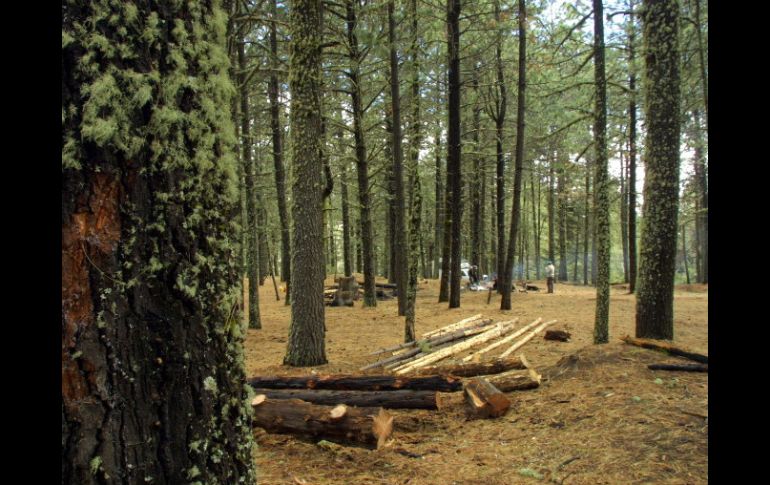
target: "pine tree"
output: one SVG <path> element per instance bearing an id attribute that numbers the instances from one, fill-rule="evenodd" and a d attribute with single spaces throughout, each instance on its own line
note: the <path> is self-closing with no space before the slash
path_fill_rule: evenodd
<path id="1" fill-rule="evenodd" d="M 642 18 L 645 56 L 645 116 L 647 127 L 643 217 L 644 223 L 642 227 L 636 309 L 636 337 L 673 339 L 673 299 L 676 249 L 679 180 L 680 106 L 681 100 L 678 40 L 679 36 L 679 5 L 675 0 L 647 1 L 643 2 Z"/>
<path id="2" fill-rule="evenodd" d="M 322 137 L 321 114 L 321 2 L 317 0 L 294 0 L 290 14 L 290 87 L 292 99 L 291 108 L 291 144 L 293 171 L 292 196 L 292 249 L 291 322 L 287 352 L 283 363 L 287 365 L 302 366 L 322 365 L 326 363 L 323 288 L 325 274 L 323 244 L 323 218 L 322 211 L 325 187 L 322 179 L 323 165 L 320 146 Z"/>
<path id="3" fill-rule="evenodd" d="M 217 2 L 167 3 L 160 8 L 150 3 L 66 0 L 62 6 L 62 484 L 127 483 L 255 483 L 250 416 L 243 361 L 242 331 L 237 314 L 238 297 L 237 218 L 239 200 L 231 99 L 236 92 L 228 76 L 228 55 L 225 49 L 227 17 Z"/>

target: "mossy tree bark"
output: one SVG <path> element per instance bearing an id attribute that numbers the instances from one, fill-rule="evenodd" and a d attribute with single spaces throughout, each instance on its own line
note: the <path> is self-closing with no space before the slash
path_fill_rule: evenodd
<path id="1" fill-rule="evenodd" d="M 62 484 L 133 483 L 177 484 L 196 480 L 208 483 L 255 483 L 250 413 L 245 385 L 241 327 L 237 319 L 238 285 L 237 233 L 233 221 L 238 215 L 236 140 L 230 115 L 232 85 L 228 76 L 228 55 L 225 48 L 227 15 L 216 2 L 167 4 L 157 9 L 148 3 L 67 0 L 62 9 Z M 188 76 L 195 65 L 196 78 Z"/>
<path id="2" fill-rule="evenodd" d="M 292 191 L 292 250 L 291 321 L 287 351 L 283 364 L 294 366 L 322 365 L 326 363 L 323 288 L 325 274 L 323 246 L 323 217 L 322 213 L 324 184 L 322 179 L 323 163 L 320 144 L 322 139 L 321 120 L 321 0 L 295 0 L 290 11 L 290 57 L 289 76 L 292 99 L 290 115 L 293 174 Z"/>
<path id="3" fill-rule="evenodd" d="M 517 236 L 521 210 L 521 193 L 523 170 L 525 123 L 526 62 L 526 0 L 519 0 L 518 15 L 519 46 L 518 65 L 517 119 L 516 150 L 513 199 L 510 231 L 504 271 L 502 281 L 503 291 L 501 301 L 501 310 L 511 310 L 512 276 Z"/>
<path id="4" fill-rule="evenodd" d="M 644 190 L 643 225 L 641 237 L 640 260 L 636 315 L 636 336 L 660 339 L 673 339 L 673 298 L 676 248 L 679 179 L 680 107 L 681 101 L 678 39 L 679 23 L 679 5 L 675 0 L 660 1 L 644 1 L 642 18 L 645 56 L 645 117 L 647 124 L 647 136 L 645 144 L 647 151 Z"/>
<path id="5" fill-rule="evenodd" d="M 461 275 L 460 271 L 461 259 L 462 197 L 461 159 L 460 98 L 461 83 L 460 78 L 460 36 L 459 19 L 461 8 L 461 0 L 447 0 L 448 58 L 448 151 L 447 170 L 448 176 L 447 193 L 452 192 L 451 207 L 451 251 L 449 291 L 449 308 L 460 308 Z"/>
<path id="6" fill-rule="evenodd" d="M 607 116 L 604 32 L 604 24 L 602 0 L 594 0 L 594 72 L 596 92 L 595 97 L 594 134 L 594 146 L 596 155 L 594 183 L 595 213 L 594 225 L 596 244 L 596 289 L 597 293 L 595 314 L 594 343 L 607 343 L 609 339 L 610 267 L 610 234 L 609 201 L 609 183 L 606 134 Z"/>

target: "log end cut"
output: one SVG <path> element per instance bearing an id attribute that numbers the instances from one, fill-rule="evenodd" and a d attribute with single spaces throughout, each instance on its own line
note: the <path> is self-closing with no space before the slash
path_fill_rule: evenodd
<path id="1" fill-rule="evenodd" d="M 503 416 L 508 410 L 511 404 L 510 400 L 498 389 L 485 379 L 479 378 L 473 378 L 466 383 L 464 392 L 468 406 L 469 413 L 472 418 L 491 418 Z"/>

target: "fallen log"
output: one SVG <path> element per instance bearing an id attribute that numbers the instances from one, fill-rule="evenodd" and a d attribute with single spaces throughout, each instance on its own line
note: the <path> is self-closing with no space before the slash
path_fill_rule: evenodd
<path id="1" fill-rule="evenodd" d="M 271 399 L 264 395 L 257 395 L 252 401 L 253 415 L 251 424 L 262 428 L 271 433 L 299 435 L 346 444 L 350 444 L 379 449 L 391 435 L 393 428 L 393 417 L 382 408 L 352 408 L 345 406 L 321 406 L 295 399 L 287 400 Z"/>
<path id="2" fill-rule="evenodd" d="M 308 389 L 331 390 L 370 391 L 412 390 L 451 392 L 459 391 L 462 387 L 461 381 L 453 377 L 436 375 L 415 377 L 406 376 L 400 377 L 389 375 L 351 375 L 339 374 L 337 375 L 280 376 L 263 376 L 253 377 L 247 380 L 248 384 L 255 388 L 278 389 Z"/>
<path id="3" fill-rule="evenodd" d="M 401 365 L 407 361 L 411 361 L 436 350 L 446 347 L 444 344 L 448 343 L 481 333 L 489 329 L 482 326 L 456 331 L 449 334 L 437 336 L 430 340 L 422 340 L 415 343 L 410 341 L 415 347 L 403 352 L 359 368 L 360 372 L 366 370 L 379 367 L 387 367 L 393 364 Z M 493 320 L 489 319 L 481 322 L 487 322 L 485 326 Z M 426 348 L 431 350 L 425 353 Z"/>
<path id="4" fill-rule="evenodd" d="M 482 418 L 499 417 L 505 414 L 509 409 L 511 402 L 503 393 L 488 381 L 485 379 L 477 377 L 471 379 L 465 384 L 464 393 L 466 400 L 469 415 L 473 418 Z"/>
<path id="5" fill-rule="evenodd" d="M 568 332 L 560 330 L 547 330 L 544 336 L 544 340 L 552 340 L 566 342 L 571 338 L 571 334 Z"/>
<path id="6" fill-rule="evenodd" d="M 423 338 L 428 338 L 434 335 L 464 328 L 476 321 L 482 319 L 482 314 L 477 314 L 467 318 L 455 323 L 427 332 L 422 335 Z"/>
<path id="7" fill-rule="evenodd" d="M 530 340 L 536 335 L 548 326 L 553 324 L 557 322 L 557 320 L 552 320 L 542 324 L 536 328 L 522 339 L 516 343 L 507 350 L 500 355 L 501 358 L 505 357 L 520 348 Z"/>
<path id="8" fill-rule="evenodd" d="M 538 318 L 529 324 L 510 335 L 498 341 L 493 343 L 486 347 L 463 358 L 463 362 L 468 362 L 479 359 L 481 355 L 499 346 L 511 341 L 521 335 L 529 329 L 542 322 L 542 318 Z"/>
<path id="9" fill-rule="evenodd" d="M 385 283 L 375 283 L 375 287 L 379 287 L 389 289 L 397 289 L 397 284 Z M 357 282 L 361 287 L 365 286 L 363 281 L 357 281 Z"/>
<path id="10" fill-rule="evenodd" d="M 422 367 L 413 371 L 413 375 L 450 375 L 458 377 L 463 377 L 486 376 L 494 374 L 499 374 L 514 369 L 524 369 L 528 367 L 528 363 L 523 355 L 514 357 L 498 358 L 489 361 L 475 362 L 464 362 Z"/>
<path id="11" fill-rule="evenodd" d="M 536 388 L 540 386 L 542 378 L 534 369 L 530 368 L 524 371 L 513 371 L 491 376 L 484 376 L 489 382 L 502 392 L 508 392 L 516 390 L 524 390 Z"/>
<path id="12" fill-rule="evenodd" d="M 400 375 L 405 374 L 417 368 L 422 367 L 456 354 L 492 339 L 503 336 L 514 328 L 514 320 L 510 321 L 500 322 L 485 332 L 441 350 L 429 354 L 421 358 L 395 369 L 395 373 Z"/>
<path id="13" fill-rule="evenodd" d="M 648 349 L 662 352 L 683 357 L 704 364 L 708 364 L 708 356 L 693 352 L 674 345 L 666 341 L 631 337 L 629 336 L 621 337 L 621 340 L 628 344 L 637 346 Z"/>
<path id="14" fill-rule="evenodd" d="M 327 405 L 335 405 L 342 404 L 359 407 L 379 407 L 395 409 L 437 409 L 437 391 L 429 391 L 398 390 L 376 391 L 325 390 L 307 389 L 272 389 L 254 388 L 255 393 L 264 395 L 271 399 L 285 400 L 298 399 L 314 404 Z"/>
<path id="15" fill-rule="evenodd" d="M 397 344 L 386 348 L 378 349 L 368 355 L 377 355 L 388 352 L 394 352 L 404 348 L 415 347 L 425 343 L 434 344 L 458 339 L 471 334 L 467 332 L 485 327 L 491 324 L 494 321 L 491 319 L 478 319 L 471 326 L 450 332 L 444 332 L 440 334 L 435 334 L 429 337 L 414 341 Z M 479 333 L 485 330 L 480 330 L 474 333 Z M 446 338 L 450 336 L 455 336 L 452 338 Z"/>
<path id="16" fill-rule="evenodd" d="M 693 364 L 649 364 L 648 368 L 652 370 L 682 371 L 697 372 L 708 372 L 708 364 L 695 363 Z"/>

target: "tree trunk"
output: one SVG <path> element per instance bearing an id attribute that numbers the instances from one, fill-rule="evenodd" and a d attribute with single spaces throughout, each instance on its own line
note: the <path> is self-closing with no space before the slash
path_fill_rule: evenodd
<path id="1" fill-rule="evenodd" d="M 356 31 L 357 22 L 356 15 L 356 3 L 352 0 L 346 0 L 346 16 L 347 34 L 351 64 L 349 74 L 352 104 L 355 145 L 355 152 L 358 180 L 359 211 L 364 279 L 364 295 L 363 306 L 368 307 L 376 307 L 377 303 L 375 290 L 374 243 L 370 204 L 368 164 L 364 134 L 359 68 L 360 56 Z"/>
<path id="2" fill-rule="evenodd" d="M 259 284 L 260 276 L 259 225 L 259 208 L 257 203 L 256 174 L 256 164 L 252 156 L 251 123 L 249 115 L 249 106 L 248 91 L 245 79 L 246 62 L 245 57 L 244 45 L 241 41 L 238 46 L 238 56 L 239 68 L 242 73 L 239 77 L 239 85 L 241 128 L 241 138 L 242 162 L 245 172 L 245 183 L 247 202 L 247 219 L 248 267 L 247 272 L 249 280 L 249 320 L 248 327 L 254 329 L 261 329 L 259 306 Z"/>
<path id="3" fill-rule="evenodd" d="M 540 271 L 541 267 L 541 256 L 540 225 L 539 214 L 540 202 L 539 197 L 535 197 L 535 166 L 533 160 L 530 172 L 530 186 L 532 201 L 533 236 L 534 240 L 535 263 L 536 279 L 540 279 L 541 275 Z"/>
<path id="4" fill-rule="evenodd" d="M 706 73 L 705 54 L 705 48 L 703 44 L 700 16 L 700 0 L 695 0 L 695 23 L 698 48 L 700 74 L 705 111 L 706 129 L 708 133 L 708 78 Z"/>
<path id="5" fill-rule="evenodd" d="M 326 405 L 335 405 L 342 404 L 359 407 L 380 407 L 392 409 L 437 409 L 436 401 L 437 391 L 390 390 L 386 391 L 331 390 L 283 389 L 265 389 L 257 388 L 253 391 L 258 395 L 263 394 L 269 398 L 282 400 L 297 399 L 315 404 Z"/>
<path id="6" fill-rule="evenodd" d="M 392 139 L 393 171 L 395 207 L 395 244 L 394 251 L 395 259 L 396 281 L 398 285 L 398 315 L 403 317 L 406 313 L 407 297 L 407 281 L 409 277 L 409 263 L 407 251 L 407 228 L 405 222 L 405 200 L 403 176 L 403 157 L 400 106 L 400 96 L 398 64 L 395 35 L 394 0 L 388 0 L 388 33 L 390 56 L 390 88 L 392 112 Z"/>
<path id="7" fill-rule="evenodd" d="M 687 259 L 686 238 L 686 223 L 683 223 L 681 228 L 682 236 L 682 255 L 683 261 L 686 277 L 686 284 L 691 284 L 690 280 L 690 276 L 688 263 Z"/>
<path id="8" fill-rule="evenodd" d="M 496 127 L 496 195 L 497 237 L 496 270 L 498 277 L 498 282 L 502 281 L 502 276 L 505 270 L 505 192 L 504 188 L 505 174 L 505 165 L 503 147 L 504 126 L 507 107 L 507 95 L 502 58 L 502 32 L 497 32 L 495 49 L 496 63 L 496 87 L 499 92 L 499 100 L 494 118 Z M 495 22 L 501 22 L 499 0 L 495 0 Z M 503 288 L 498 283 L 498 292 L 502 294 Z"/>
<path id="9" fill-rule="evenodd" d="M 623 266 L 624 282 L 629 284 L 628 255 L 628 196 L 626 172 L 627 164 L 624 164 L 623 153 L 621 149 L 620 154 L 620 206 L 619 210 L 620 218 L 621 240 L 623 259 Z"/>
<path id="10" fill-rule="evenodd" d="M 444 198 L 441 179 L 442 152 L 441 143 L 441 132 L 439 127 L 434 135 L 435 151 L 435 210 L 434 245 L 433 278 L 440 278 L 440 248 L 442 248 L 442 227 L 444 223 L 443 206 Z"/>
<path id="11" fill-rule="evenodd" d="M 256 396 L 253 401 L 253 425 L 263 428 L 270 433 L 293 434 L 309 436 L 315 441 L 321 439 L 348 444 L 354 444 L 376 449 L 383 446 L 392 433 L 393 417 L 382 408 L 361 408 L 321 406 L 299 400 L 271 399 L 264 396 Z"/>
<path id="12" fill-rule="evenodd" d="M 555 177 L 555 159 L 552 152 L 549 150 L 547 160 L 549 165 L 548 188 L 548 202 L 547 206 L 548 210 L 548 260 L 555 263 L 555 191 L 554 187 Z"/>
<path id="13" fill-rule="evenodd" d="M 629 89 L 630 93 L 629 112 L 630 116 L 629 127 L 629 161 L 628 194 L 629 198 L 628 205 L 628 241 L 629 263 L 629 293 L 635 293 L 637 274 L 637 250 L 636 209 L 636 119 L 637 115 L 636 94 L 635 46 L 635 37 L 636 27 L 634 21 L 634 15 L 630 13 L 629 18 L 630 25 L 628 50 L 629 54 Z M 634 11 L 634 4 L 632 0 L 629 9 Z"/>
<path id="14" fill-rule="evenodd" d="M 589 239 L 592 232 L 591 221 L 591 204 L 592 200 L 591 191 L 591 166 L 590 161 L 586 158 L 585 189 L 584 226 L 583 241 L 584 245 L 583 260 L 583 284 L 588 285 L 589 281 L 588 277 L 589 271 Z"/>
<path id="15" fill-rule="evenodd" d="M 694 127 L 695 153 L 695 173 L 697 193 L 696 200 L 697 200 L 696 225 L 696 236 L 698 240 L 697 246 L 700 254 L 701 263 L 698 267 L 699 271 L 698 283 L 708 284 L 708 186 L 707 169 L 705 161 L 705 150 L 702 132 L 700 125 L 700 115 L 698 110 L 695 110 L 693 115 Z"/>
<path id="16" fill-rule="evenodd" d="M 342 209 L 343 239 L 343 251 L 344 273 L 346 277 L 352 276 L 352 257 L 351 244 L 350 227 L 351 227 L 349 203 L 348 198 L 348 163 L 343 161 L 341 173 L 341 187 Z"/>
<path id="17" fill-rule="evenodd" d="M 594 131 L 594 146 L 596 150 L 595 183 L 595 237 L 597 241 L 597 254 L 596 303 L 594 337 L 594 344 L 607 343 L 609 339 L 610 267 L 610 229 L 609 206 L 609 183 L 606 134 L 607 116 L 603 15 L 602 0 L 594 0 L 594 46 L 596 97 Z"/>
<path id="18" fill-rule="evenodd" d="M 238 235 L 231 224 L 238 215 L 238 188 L 231 101 L 225 34 L 227 16 L 213 4 L 170 3 L 152 11 L 148 3 L 137 3 L 130 19 L 125 8 L 107 8 L 106 4 L 80 1 L 63 4 L 62 87 L 61 312 L 62 484 L 142 483 L 150 476 L 154 484 L 188 483 L 191 478 L 208 483 L 256 483 L 244 377 L 241 327 L 236 316 L 239 288 Z M 176 25 L 175 31 L 146 31 L 120 28 L 153 16 L 161 25 Z M 196 65 L 197 89 L 168 90 L 161 88 L 187 78 L 187 65 Z M 102 48 L 119 45 L 128 50 L 110 54 Z M 162 124 L 148 113 L 166 113 Z M 217 106 L 217 112 L 199 106 Z M 187 38 L 184 44 L 170 38 Z"/>
<path id="19" fill-rule="evenodd" d="M 460 272 L 461 260 L 462 195 L 461 161 L 460 98 L 461 81 L 460 76 L 460 36 L 459 19 L 461 8 L 461 0 L 447 0 L 448 58 L 448 151 L 447 172 L 452 174 L 447 186 L 453 194 L 451 201 L 451 250 L 449 308 L 460 308 L 461 276 Z"/>
<path id="20" fill-rule="evenodd" d="M 644 191 L 643 226 L 641 241 L 639 282 L 636 311 L 636 337 L 673 339 L 673 302 L 678 204 L 680 153 L 680 79 L 678 43 L 679 13 L 677 1 L 648 2 L 644 1 L 643 16 L 645 51 L 649 53 L 646 57 L 645 87 L 646 91 L 645 117 L 647 125 L 647 136 L 645 144 L 647 149 Z"/>
<path id="21" fill-rule="evenodd" d="M 526 0 L 519 0 L 519 56 L 517 106 L 517 121 L 516 152 L 513 199 L 510 231 L 506 256 L 505 270 L 502 281 L 503 291 L 501 301 L 501 310 L 511 310 L 512 273 L 516 240 L 520 216 L 521 189 L 524 152 L 525 118 L 526 54 Z"/>
<path id="22" fill-rule="evenodd" d="M 310 0 L 295 1 L 290 12 L 291 26 L 290 90 L 292 97 L 292 104 L 290 113 L 293 174 L 292 193 L 292 282 L 290 290 L 291 306 L 291 321 L 284 365 L 299 366 L 324 365 L 327 361 L 325 351 L 325 313 L 323 297 L 323 283 L 325 276 L 323 249 L 323 193 L 321 145 L 321 20 L 320 4 Z"/>
<path id="23" fill-rule="evenodd" d="M 567 281 L 568 277 L 567 266 L 567 201 L 567 196 L 564 160 L 558 160 L 559 164 L 557 176 L 558 212 L 558 224 L 559 240 L 558 244 L 559 254 L 559 268 L 558 279 L 561 281 Z"/>

